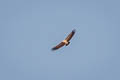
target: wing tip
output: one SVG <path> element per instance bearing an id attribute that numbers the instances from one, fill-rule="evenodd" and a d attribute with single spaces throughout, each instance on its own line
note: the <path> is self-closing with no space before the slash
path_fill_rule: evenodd
<path id="1" fill-rule="evenodd" d="M 56 48 L 52 48 L 51 51 L 53 51 L 58 50 Z"/>
<path id="2" fill-rule="evenodd" d="M 54 51 L 56 49 L 52 48 L 51 51 Z"/>
<path id="3" fill-rule="evenodd" d="M 76 29 L 74 29 L 71 31 L 75 33 L 76 31 Z"/>

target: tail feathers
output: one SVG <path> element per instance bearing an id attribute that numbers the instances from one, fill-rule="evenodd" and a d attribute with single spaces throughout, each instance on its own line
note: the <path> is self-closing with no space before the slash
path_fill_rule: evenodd
<path id="1" fill-rule="evenodd" d="M 66 44 L 67 47 L 70 43 L 69 41 L 68 44 Z"/>

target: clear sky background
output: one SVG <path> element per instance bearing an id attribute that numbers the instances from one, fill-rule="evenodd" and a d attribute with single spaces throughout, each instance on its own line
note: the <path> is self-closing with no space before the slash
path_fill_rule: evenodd
<path id="1" fill-rule="evenodd" d="M 1 0 L 0 3 L 0 80 L 120 80 L 120 0 Z M 64 39 L 74 28 L 77 32 L 71 41 L 70 45 L 53 52 L 51 49 L 54 46 Z"/>

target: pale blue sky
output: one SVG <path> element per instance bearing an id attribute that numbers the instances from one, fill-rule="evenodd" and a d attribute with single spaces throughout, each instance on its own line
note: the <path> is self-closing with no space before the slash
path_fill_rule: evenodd
<path id="1" fill-rule="evenodd" d="M 120 80 L 120 0 L 58 0 L 60 1 L 54 0 L 1 0 L 0 3 L 0 80 Z M 76 29 L 77 31 L 69 46 L 61 48 L 60 50 L 54 52 L 50 49 L 57 44 L 67 36 L 72 30 L 72 29 Z"/>

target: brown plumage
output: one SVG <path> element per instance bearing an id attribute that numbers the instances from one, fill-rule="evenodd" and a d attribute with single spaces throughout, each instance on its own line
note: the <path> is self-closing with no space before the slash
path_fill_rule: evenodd
<path id="1" fill-rule="evenodd" d="M 56 46 L 52 48 L 52 50 L 56 50 L 60 48 L 65 45 L 68 46 L 70 42 L 69 42 L 75 33 L 75 29 L 73 30 L 72 31 L 65 39 L 66 40 L 64 40 Z"/>

